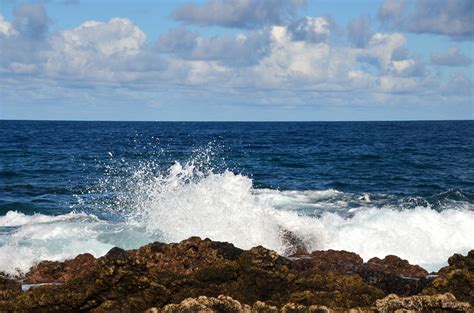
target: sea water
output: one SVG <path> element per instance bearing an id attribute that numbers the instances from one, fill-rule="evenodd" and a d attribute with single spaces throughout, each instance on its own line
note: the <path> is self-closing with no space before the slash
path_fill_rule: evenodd
<path id="1" fill-rule="evenodd" d="M 243 249 L 261 245 L 287 255 L 295 249 L 287 239 L 289 233 L 308 250 L 336 249 L 356 252 L 366 259 L 394 254 L 431 271 L 439 269 L 453 253 L 465 253 L 474 247 L 474 121 L 390 122 L 293 122 L 277 123 L 111 122 L 0 121 L 0 271 L 13 275 L 22 274 L 40 260 L 65 260 L 85 251 L 99 257 L 115 246 L 130 249 L 155 241 L 175 242 L 194 236 L 229 242 Z"/>

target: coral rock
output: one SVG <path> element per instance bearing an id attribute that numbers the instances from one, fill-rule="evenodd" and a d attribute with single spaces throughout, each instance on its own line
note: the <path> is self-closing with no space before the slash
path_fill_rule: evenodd
<path id="1" fill-rule="evenodd" d="M 463 312 L 470 313 L 472 312 L 472 308 L 470 304 L 466 302 L 459 302 L 450 292 L 445 294 L 441 294 L 429 296 L 426 295 L 422 296 L 414 296 L 401 298 L 396 295 L 392 294 L 383 299 L 375 301 L 378 312 L 382 313 L 403 312 Z"/>

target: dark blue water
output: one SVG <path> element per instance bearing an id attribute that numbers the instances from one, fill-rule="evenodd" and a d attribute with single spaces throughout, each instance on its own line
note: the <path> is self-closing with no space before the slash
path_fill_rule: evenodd
<path id="1" fill-rule="evenodd" d="M 77 200 L 75 196 L 98 188 L 98 184 L 105 175 L 125 175 L 121 168 L 129 168 L 144 162 L 155 161 L 157 171 L 166 169 L 175 161 L 185 162 L 196 155 L 194 151 L 210 147 L 213 155 L 213 166 L 218 172 L 228 168 L 235 172 L 246 174 L 252 178 L 255 186 L 284 190 L 334 189 L 357 194 L 369 193 L 432 198 L 447 192 L 447 197 L 464 197 L 473 202 L 474 182 L 474 121 L 382 122 L 213 123 L 167 122 L 70 122 L 48 121 L 0 121 L 0 215 L 14 209 L 26 213 L 41 212 L 56 214 L 67 212 Z"/>
<path id="2" fill-rule="evenodd" d="M 14 275 L 23 272 L 40 260 L 62 260 L 87 251 L 99 257 L 115 246 L 130 249 L 154 241 L 176 242 L 195 235 L 232 243 L 243 248 L 261 245 L 285 254 L 293 248 L 282 236 L 282 231 L 290 232 L 310 250 L 335 249 L 354 251 L 365 259 L 395 254 L 432 271 L 444 265 L 452 253 L 465 253 L 474 247 L 474 121 L 390 122 L 228 123 L 0 121 L 0 271 Z"/>

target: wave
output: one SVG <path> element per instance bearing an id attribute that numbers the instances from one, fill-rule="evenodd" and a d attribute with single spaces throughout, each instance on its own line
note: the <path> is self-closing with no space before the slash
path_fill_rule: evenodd
<path id="1" fill-rule="evenodd" d="M 193 236 L 207 237 L 219 241 L 227 241 L 246 249 L 260 244 L 283 254 L 291 253 L 294 244 L 285 235 L 289 233 L 308 250 L 341 249 L 356 252 L 365 259 L 394 254 L 430 270 L 435 270 L 446 264 L 447 258 L 454 253 L 464 253 L 473 248 L 470 238 L 474 238 L 474 209 L 471 202 L 449 200 L 443 204 L 443 209 L 431 207 L 429 203 L 407 207 L 391 196 L 366 194 L 356 195 L 335 190 L 282 191 L 271 189 L 255 189 L 249 177 L 228 171 L 220 173 L 202 169 L 192 161 L 183 165 L 177 162 L 165 172 L 155 175 L 142 168 L 127 179 L 126 188 L 118 191 L 115 185 L 115 201 L 97 206 L 101 214 L 72 213 L 56 216 L 49 216 L 40 214 L 28 215 L 12 211 L 0 217 L 0 271 L 14 275 L 24 272 L 40 260 L 62 260 L 86 252 L 100 257 L 115 245 L 129 250 L 155 240 L 174 242 Z M 108 215 L 120 216 L 120 219 L 104 219 Z"/>

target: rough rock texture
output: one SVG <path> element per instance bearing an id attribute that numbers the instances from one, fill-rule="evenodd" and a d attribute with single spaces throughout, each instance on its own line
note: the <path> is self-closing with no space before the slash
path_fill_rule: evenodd
<path id="1" fill-rule="evenodd" d="M 73 259 L 64 262 L 44 261 L 33 267 L 26 275 L 24 282 L 29 284 L 46 283 L 62 283 L 78 277 L 82 276 L 88 272 L 93 271 L 97 266 L 97 261 L 91 254 L 85 253 L 77 256 Z"/>
<path id="2" fill-rule="evenodd" d="M 474 305 L 474 250 L 471 250 L 465 257 L 459 254 L 455 254 L 448 259 L 449 266 L 442 268 L 438 273 L 439 276 L 431 283 L 431 285 L 423 290 L 423 294 L 434 294 L 438 293 L 449 292 L 456 296 L 457 299 L 468 302 Z"/>
<path id="3" fill-rule="evenodd" d="M 383 259 L 375 258 L 370 259 L 357 273 L 366 281 L 370 284 L 382 290 L 387 294 L 393 293 L 406 296 L 418 294 L 422 289 L 428 285 L 429 281 L 427 278 L 428 272 L 417 265 L 412 265 L 406 260 L 401 259 L 397 256 L 389 255 Z"/>
<path id="4" fill-rule="evenodd" d="M 295 267 L 301 270 L 310 269 L 326 272 L 332 271 L 341 274 L 352 274 L 360 271 L 363 265 L 363 261 L 361 257 L 355 253 L 344 251 L 329 250 L 325 251 L 315 251 L 310 254 L 302 256 L 299 258 L 294 258 L 293 263 Z"/>
<path id="5" fill-rule="evenodd" d="M 407 261 L 392 255 L 387 256 L 383 259 L 375 258 L 370 259 L 367 263 L 363 263 L 362 258 L 353 252 L 329 250 L 327 251 L 315 251 L 310 254 L 289 257 L 292 259 L 293 267 L 298 270 L 308 270 L 310 269 L 321 272 L 333 272 L 342 275 L 358 274 L 363 280 L 371 285 L 380 289 L 386 294 L 394 293 L 401 295 L 415 295 L 428 285 L 429 281 L 426 277 L 429 273 L 417 265 L 412 265 Z"/>
<path id="6" fill-rule="evenodd" d="M 243 305 L 239 302 L 227 296 L 219 295 L 218 298 L 201 296 L 196 299 L 192 298 L 188 298 L 184 300 L 178 304 L 171 304 L 167 305 L 161 309 L 150 309 L 146 311 L 150 313 L 154 311 L 156 312 L 169 313 L 182 313 L 205 312 L 250 312 L 251 308 L 249 305 Z"/>
<path id="7" fill-rule="evenodd" d="M 12 298 L 16 296 L 21 293 L 21 285 L 20 283 L 10 279 L 4 278 L 0 275 L 0 307 L 3 300 L 7 300 Z"/>
<path id="8" fill-rule="evenodd" d="M 260 301 L 254 303 L 252 306 L 241 303 L 228 296 L 220 295 L 216 298 L 203 296 L 196 298 L 187 298 L 180 303 L 167 305 L 161 309 L 157 308 L 150 308 L 145 313 L 182 313 L 205 312 L 224 312 L 247 313 L 259 312 L 306 313 L 312 312 L 317 313 L 340 313 L 344 312 L 351 313 L 367 313 L 371 312 L 388 313 L 443 312 L 472 312 L 472 308 L 468 303 L 457 301 L 452 294 L 447 293 L 433 296 L 420 296 L 402 297 L 392 294 L 383 299 L 376 301 L 376 307 L 341 309 L 332 309 L 325 306 L 317 305 L 305 305 L 292 303 L 288 303 L 281 307 L 272 306 Z"/>
<path id="9" fill-rule="evenodd" d="M 422 280 L 423 270 L 395 257 L 390 257 L 383 260 L 375 259 L 365 265 L 357 254 L 341 251 L 315 252 L 305 257 L 294 260 L 280 256 L 275 252 L 259 246 L 245 251 L 226 243 L 192 237 L 179 243 L 173 244 L 152 243 L 135 250 L 112 249 L 103 257 L 96 259 L 83 255 L 67 262 L 42 262 L 27 275 L 30 282 L 64 282 L 60 285 L 39 286 L 22 293 L 18 284 L 10 280 L 0 280 L 0 311 L 45 312 L 139 312 L 153 307 L 162 308 L 169 304 L 181 303 L 185 299 L 194 298 L 183 304 L 191 306 L 215 307 L 221 305 L 232 307 L 250 308 L 254 312 L 269 310 L 273 307 L 290 312 L 313 309 L 317 312 L 324 312 L 322 306 L 327 306 L 338 312 L 357 307 L 369 308 L 386 295 L 388 290 L 399 290 L 401 295 L 417 291 L 411 287 L 399 286 L 396 279 L 404 275 L 411 275 Z M 448 279 L 442 290 L 466 296 L 466 288 L 462 282 Z M 471 258 L 455 257 L 450 264 L 454 271 L 468 271 Z M 433 285 L 430 292 L 437 293 L 437 287 Z M 389 280 L 394 278 L 395 286 Z M 448 277 L 452 271 L 446 270 Z"/>
<path id="10" fill-rule="evenodd" d="M 396 295 L 392 294 L 381 300 L 376 300 L 376 305 L 378 312 L 382 313 L 403 312 L 463 312 L 470 313 L 472 312 L 472 308 L 470 304 L 466 302 L 459 302 L 450 292 L 445 294 L 441 294 L 430 296 L 414 296 L 401 298 Z"/>
<path id="11" fill-rule="evenodd" d="M 179 313 L 212 312 L 259 313 L 279 313 L 277 312 L 288 313 L 304 312 L 307 313 L 330 313 L 335 311 L 330 309 L 325 306 L 315 305 L 308 306 L 292 303 L 288 303 L 281 307 L 272 306 L 260 301 L 255 302 L 252 306 L 241 303 L 228 296 L 220 295 L 216 298 L 203 296 L 196 298 L 187 298 L 180 303 L 167 305 L 161 309 L 155 308 L 151 308 L 144 312 L 149 313 Z M 350 309 L 346 310 L 338 310 L 338 312 L 371 312 L 374 310 L 368 309 Z"/>

